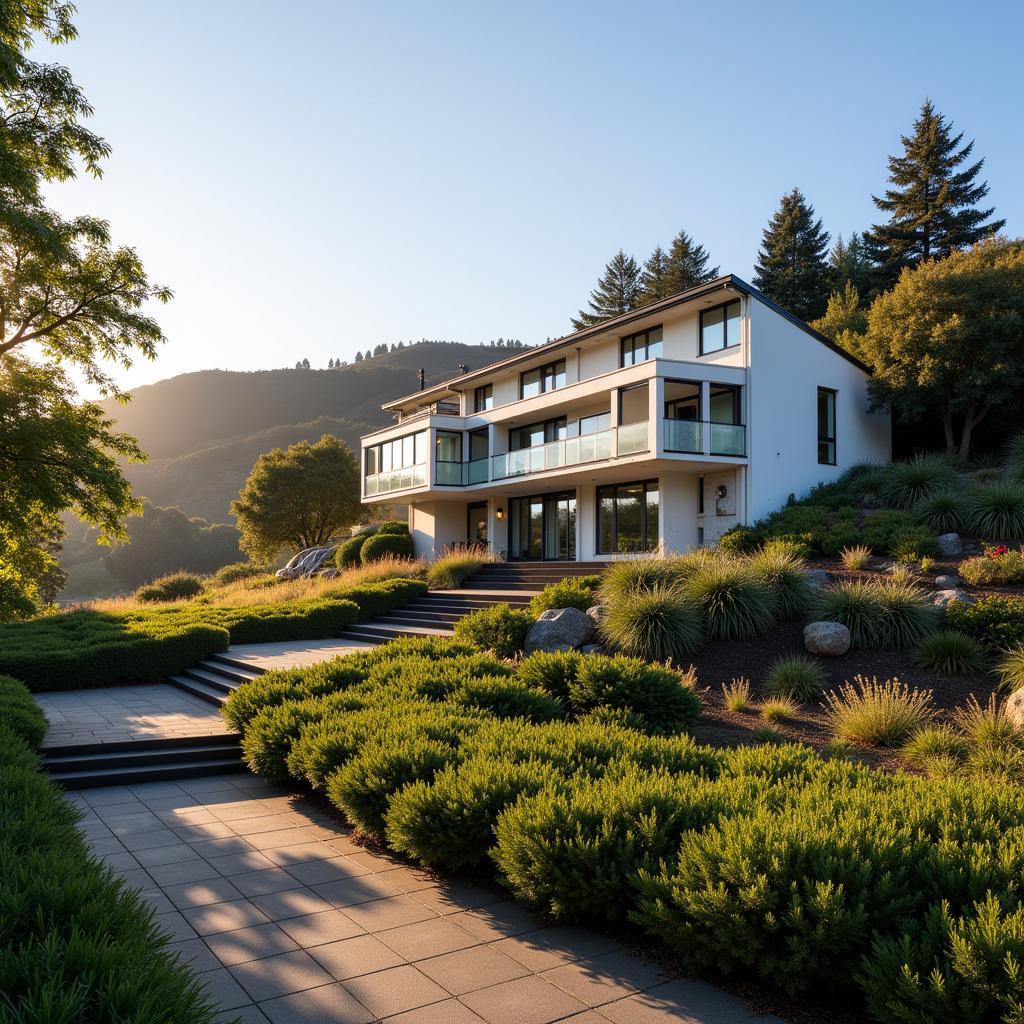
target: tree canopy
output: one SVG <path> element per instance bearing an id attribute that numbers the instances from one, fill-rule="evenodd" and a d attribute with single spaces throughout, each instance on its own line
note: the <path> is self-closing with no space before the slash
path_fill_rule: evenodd
<path id="1" fill-rule="evenodd" d="M 719 266 L 709 267 L 710 255 L 702 244 L 697 243 L 685 230 L 681 229 L 672 241 L 666 261 L 666 294 L 673 294 L 690 289 L 716 277 L 719 273 Z"/>
<path id="2" fill-rule="evenodd" d="M 997 237 L 979 243 L 966 252 L 955 252 L 943 259 L 923 262 L 915 270 L 905 269 L 894 288 L 877 299 L 868 312 L 868 327 L 861 349 L 875 371 L 869 385 L 874 407 L 892 406 L 904 420 L 936 414 L 942 421 L 947 450 L 967 457 L 974 429 L 994 408 L 1019 400 L 1024 382 L 1024 366 L 1020 358 L 1024 343 L 1024 242 Z"/>
<path id="3" fill-rule="evenodd" d="M 580 330 L 637 308 L 641 302 L 640 269 L 635 259 L 620 249 L 606 266 L 604 271 L 590 297 L 588 310 L 580 310 L 577 317 L 571 320 L 574 330 Z"/>
<path id="4" fill-rule="evenodd" d="M 255 562 L 271 563 L 286 546 L 293 551 L 328 543 L 339 538 L 344 530 L 358 522 L 361 514 L 359 470 L 357 460 L 347 445 L 333 436 L 325 433 L 317 443 L 300 442 L 285 449 L 276 448 L 260 456 L 232 508 L 242 535 L 241 547 Z"/>

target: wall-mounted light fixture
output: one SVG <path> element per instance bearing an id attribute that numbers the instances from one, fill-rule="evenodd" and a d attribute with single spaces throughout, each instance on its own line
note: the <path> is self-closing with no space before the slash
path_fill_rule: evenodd
<path id="1" fill-rule="evenodd" d="M 504 519 L 504 509 L 499 506 L 496 511 L 496 519 L 500 521 Z"/>
<path id="2" fill-rule="evenodd" d="M 724 485 L 718 485 L 716 493 L 718 499 L 724 499 L 727 495 L 727 487 Z"/>

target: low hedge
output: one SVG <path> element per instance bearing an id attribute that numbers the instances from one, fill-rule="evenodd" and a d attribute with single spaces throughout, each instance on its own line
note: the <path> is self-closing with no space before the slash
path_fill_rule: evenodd
<path id="1" fill-rule="evenodd" d="M 360 561 L 365 565 L 386 558 L 412 558 L 414 553 L 412 537 L 407 533 L 385 532 L 378 531 L 375 535 L 367 539 L 360 549 Z"/>
<path id="2" fill-rule="evenodd" d="M 12 731 L 33 748 L 38 747 L 46 733 L 48 723 L 40 707 L 33 699 L 27 686 L 19 680 L 6 676 L 0 676 L 0 724 Z"/>
<path id="3" fill-rule="evenodd" d="M 152 908 L 89 854 L 75 825 L 76 813 L 40 771 L 38 758 L 24 740 L 8 728 L 0 726 L 0 993 L 0 1020 L 14 1022 L 60 1021 L 69 1024 L 121 1024 L 132 1021 L 160 1024 L 210 1024 L 221 1017 L 178 956 L 167 951 L 168 937 L 156 926 Z"/>

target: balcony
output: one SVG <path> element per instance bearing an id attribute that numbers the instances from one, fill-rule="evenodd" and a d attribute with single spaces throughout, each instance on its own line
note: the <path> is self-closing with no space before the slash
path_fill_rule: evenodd
<path id="1" fill-rule="evenodd" d="M 365 497 L 397 491 L 426 484 L 426 464 L 412 466 L 365 476 Z"/>
<path id="2" fill-rule="evenodd" d="M 435 481 L 436 485 L 453 486 L 464 486 L 488 481 L 488 458 L 484 458 L 467 462 L 435 461 Z"/>
<path id="3" fill-rule="evenodd" d="M 746 453 L 745 440 L 745 427 L 740 424 L 734 424 L 694 420 L 664 419 L 664 448 L 666 452 L 720 456 L 744 457 Z"/>
<path id="4" fill-rule="evenodd" d="M 558 440 L 492 457 L 492 480 L 504 479 L 612 458 L 612 430 L 597 433 Z"/>

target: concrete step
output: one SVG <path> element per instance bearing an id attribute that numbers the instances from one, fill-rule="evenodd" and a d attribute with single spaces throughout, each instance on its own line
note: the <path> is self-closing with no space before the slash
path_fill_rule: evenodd
<path id="1" fill-rule="evenodd" d="M 209 660 L 221 665 L 251 673 L 258 676 L 264 673 L 266 669 L 254 665 L 246 661 L 233 656 L 228 653 L 215 653 Z"/>
<path id="2" fill-rule="evenodd" d="M 190 745 L 171 752 L 165 749 L 156 751 L 151 749 L 135 751 L 68 753 L 63 749 L 60 753 L 46 757 L 44 762 L 48 770 L 55 773 L 62 773 L 94 769 L 98 766 L 105 768 L 117 768 L 152 764 L 156 758 L 165 759 L 172 755 L 183 761 L 206 761 L 239 758 L 239 737 L 233 733 L 220 740 L 216 736 L 208 737 L 209 743 Z"/>
<path id="3" fill-rule="evenodd" d="M 186 675 L 177 675 L 168 678 L 167 682 L 179 689 L 205 702 L 218 707 L 222 706 L 227 700 L 233 687 L 220 688 Z"/>
<path id="4" fill-rule="evenodd" d="M 446 628 L 452 626 L 463 617 L 465 613 L 441 612 L 434 611 L 424 612 L 403 609 L 384 615 L 378 616 L 373 620 L 373 624 L 406 625 L 416 626 L 420 625 L 429 627 Z"/>
<path id="5" fill-rule="evenodd" d="M 372 623 L 347 628 L 341 635 L 342 639 L 356 640 L 375 643 L 385 642 L 402 637 L 427 637 L 444 638 L 453 636 L 453 630 L 420 626 L 396 625 L 388 625 Z"/>
<path id="6" fill-rule="evenodd" d="M 71 772 L 56 772 L 51 774 L 51 779 L 67 789 L 76 789 L 124 785 L 230 773 L 245 770 L 241 756 L 229 758 L 187 762 L 180 764 L 163 764 L 94 770 L 90 769 Z"/>

